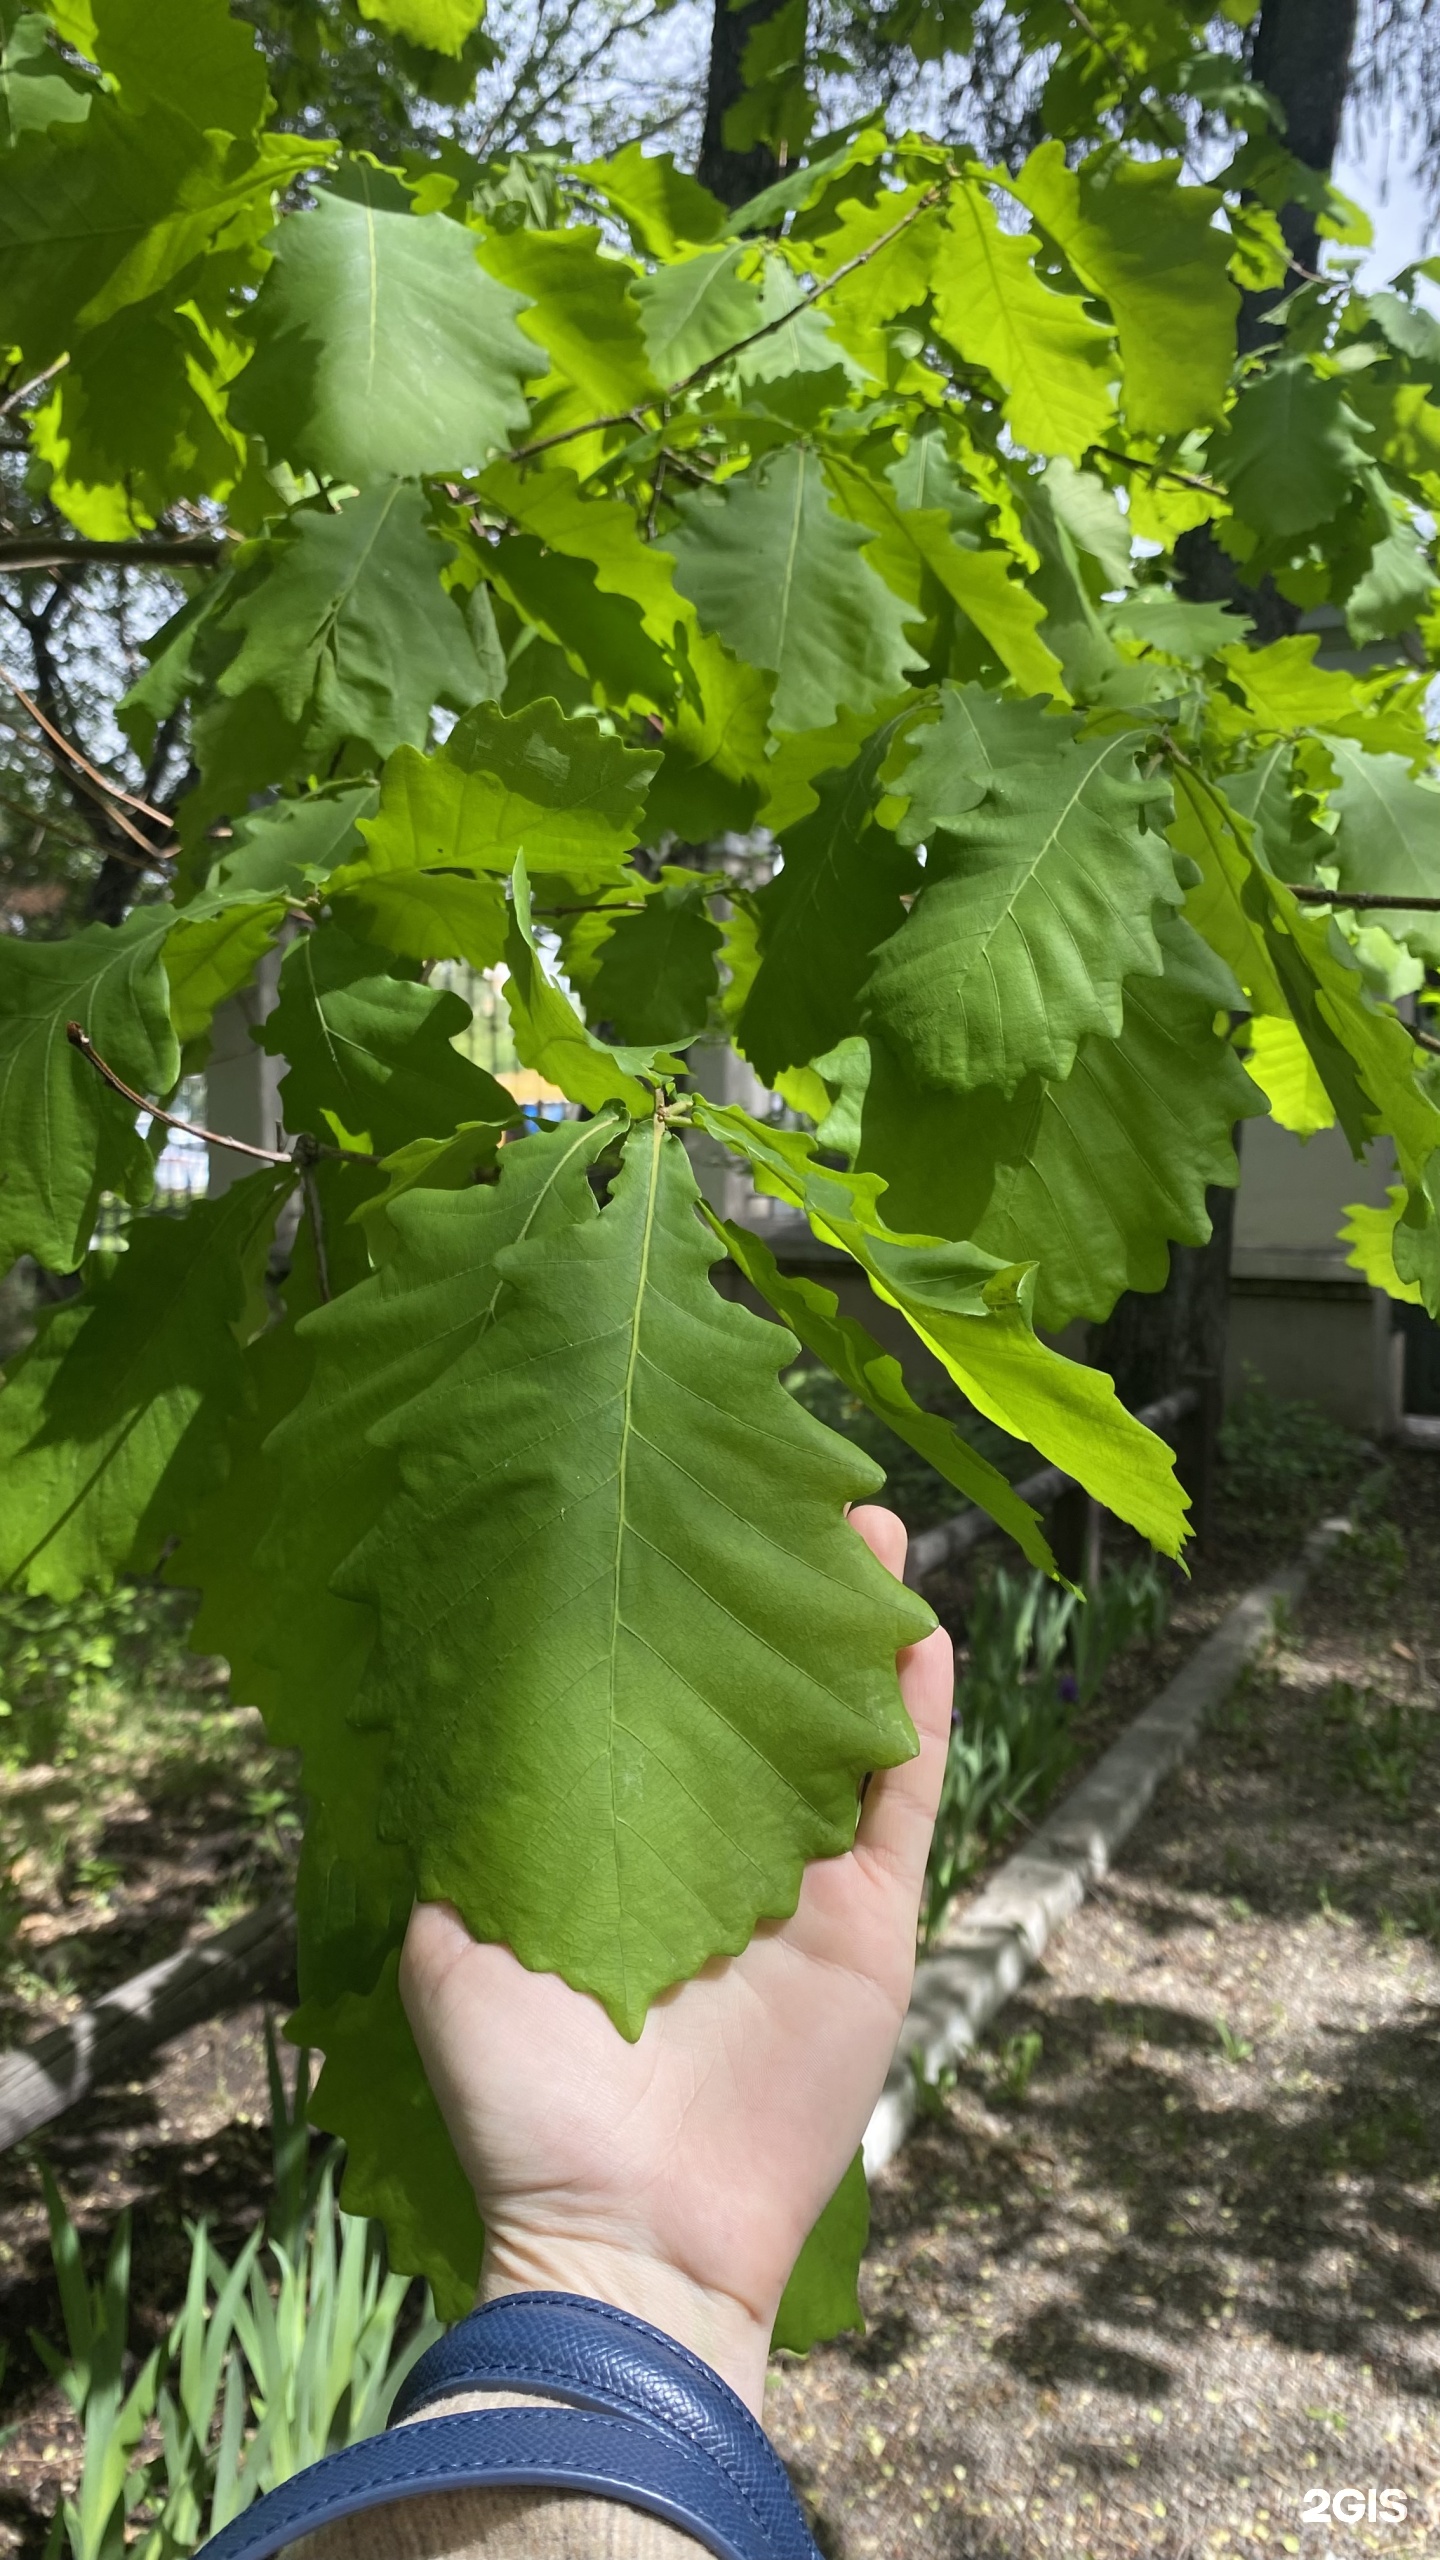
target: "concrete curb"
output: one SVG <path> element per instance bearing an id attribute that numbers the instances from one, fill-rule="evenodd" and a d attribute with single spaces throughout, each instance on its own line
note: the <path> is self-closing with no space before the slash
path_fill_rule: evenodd
<path id="1" fill-rule="evenodd" d="M 927 2081 L 971 2048 L 1094 1882 L 1105 1875 L 1122 1843 L 1149 1806 L 1161 1782 L 1191 1750 L 1207 1714 L 1223 1699 L 1273 1631 L 1277 1604 L 1297 1598 L 1329 1548 L 1350 1532 L 1349 1519 L 1333 1517 L 1310 1534 L 1301 1556 L 1247 1593 L 1021 1850 L 1006 1861 L 957 1924 L 953 1940 L 917 1965 L 911 2000 L 888 2078 L 863 2140 L 866 2174 L 872 2177 L 898 2154 L 917 2112 L 916 2068 Z"/>
<path id="2" fill-rule="evenodd" d="M 282 1983 L 293 1966 L 294 1918 L 289 1898 L 276 1899 L 244 1915 L 229 1928 L 180 1951 L 127 1980 L 31 2046 L 0 2057 L 0 2153 L 56 2119 L 94 2090 L 185 2030 Z"/>

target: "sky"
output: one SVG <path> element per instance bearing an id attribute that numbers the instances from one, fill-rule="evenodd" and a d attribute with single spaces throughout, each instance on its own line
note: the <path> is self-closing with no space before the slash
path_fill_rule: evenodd
<path id="1" fill-rule="evenodd" d="M 1344 147 L 1335 168 L 1336 183 L 1369 213 L 1375 230 L 1375 245 L 1362 262 L 1360 281 L 1363 287 L 1373 288 L 1389 280 L 1399 268 L 1440 248 L 1440 236 L 1429 235 L 1426 203 L 1410 172 L 1397 162 L 1393 146 L 1388 154 L 1384 133 L 1376 133 L 1362 152 Z M 1433 308 L 1440 306 L 1435 287 L 1424 291 Z"/>

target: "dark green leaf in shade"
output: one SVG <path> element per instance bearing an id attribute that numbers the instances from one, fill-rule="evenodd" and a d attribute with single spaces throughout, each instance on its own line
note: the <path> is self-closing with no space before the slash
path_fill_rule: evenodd
<path id="1" fill-rule="evenodd" d="M 1064 1081 L 1028 1076 L 1006 1100 L 992 1088 L 964 1095 L 939 1095 L 914 1088 L 877 1038 L 818 1066 L 849 1085 L 857 1165 L 884 1176 L 887 1217 L 903 1229 L 970 1240 L 1003 1262 L 1037 1262 L 1034 1304 L 1037 1323 L 1056 1333 L 1078 1316 L 1102 1320 L 1125 1289 L 1158 1290 L 1166 1282 L 1169 1243 L 1202 1244 L 1210 1234 L 1207 1191 L 1239 1180 L 1232 1134 L 1235 1122 L 1267 1108 L 1215 1021 L 1239 995 L 1228 974 L 1189 927 L 1176 919 L 1160 926 L 1166 974 L 1128 982 L 1119 1036 L 1086 1036 Z"/>
<path id="2" fill-rule="evenodd" d="M 857 2152 L 837 2190 L 804 2243 L 781 2300 L 772 2335 L 771 2347 L 805 2355 L 817 2343 L 865 2326 L 857 2289 L 859 2269 L 869 2236 L 869 2198 L 862 2155 Z"/>
<path id="3" fill-rule="evenodd" d="M 309 2103 L 309 2121 L 344 2140 L 346 2154 L 341 2200 L 346 2212 L 374 2218 L 384 2225 L 389 2268 L 428 2280 L 441 2319 L 460 2321 L 474 2308 L 484 2235 L 478 2211 L 423 2070 L 398 1990 L 399 1949 L 391 1952 L 372 1991 L 343 1993 L 329 2004 L 308 2000 L 286 2025 L 292 2040 L 322 2049 L 326 2061 Z"/>
<path id="4" fill-rule="evenodd" d="M 1364 422 L 1347 404 L 1343 379 L 1324 380 L 1303 359 L 1291 359 L 1267 368 L 1244 387 L 1231 419 L 1228 433 L 1215 447 L 1214 469 L 1229 490 L 1236 512 L 1265 539 L 1294 535 L 1329 522 L 1351 494 L 1357 473 L 1367 463 Z"/>
<path id="5" fill-rule="evenodd" d="M 313 1203 L 325 1224 L 327 1283 L 337 1297 L 367 1275 L 369 1267 L 361 1229 L 348 1223 L 357 1201 L 382 1177 L 358 1165 L 322 1161 L 314 1170 L 280 1295 L 280 1319 L 263 1328 L 242 1352 L 248 1387 L 230 1427 L 229 1465 L 223 1481 L 199 1508 L 162 1572 L 166 1582 L 199 1592 L 200 1603 L 190 1636 L 192 1650 L 226 1657 L 236 1703 L 254 1704 L 268 1716 L 283 1684 L 274 1666 L 259 1653 L 278 1583 L 256 1564 L 256 1551 L 286 1483 L 265 1444 L 306 1393 L 314 1365 L 311 1347 L 298 1330 L 299 1320 L 322 1302 L 314 1248 Z"/>
<path id="6" fill-rule="evenodd" d="M 402 742 L 423 743 L 436 702 L 464 711 L 483 693 L 486 677 L 462 611 L 439 584 L 448 549 L 430 533 L 425 496 L 416 485 L 396 480 L 369 487 L 337 510 L 304 506 L 291 516 L 283 534 L 254 559 L 206 632 L 232 652 L 214 677 L 214 694 L 195 725 L 202 781 L 191 824 L 223 811 L 239 816 L 254 791 L 295 774 L 327 770 L 347 741 L 361 741 L 383 757 Z"/>
<path id="7" fill-rule="evenodd" d="M 504 1940 L 527 1963 L 596 1993 L 626 2035 L 638 2035 L 650 2000 L 717 1954 L 743 1948 L 759 1918 L 791 1911 L 807 1860 L 849 1847 L 861 1773 L 909 1757 L 914 1740 L 895 1685 L 894 1650 L 925 1632 L 930 1613 L 884 1573 L 844 1524 L 843 1504 L 875 1486 L 870 1463 L 823 1431 L 778 1385 L 794 1339 L 717 1296 L 708 1271 L 719 1249 L 700 1223 L 687 1155 L 658 1120 L 635 1132 L 605 1211 L 496 1257 L 507 1291 L 493 1329 L 376 1437 L 398 1460 L 403 1488 L 341 1578 L 341 1588 L 376 1608 L 383 1631 L 362 1708 L 392 1734 L 390 1821 L 417 1859 L 421 1897 L 453 1900 L 476 1936 Z M 544 1879 L 567 1877 L 561 1901 Z"/>
<path id="8" fill-rule="evenodd" d="M 662 1044 L 691 1038 L 705 1027 L 711 1003 L 718 992 L 717 955 L 723 935 L 708 913 L 706 880 L 668 866 L 658 888 L 635 913 L 621 913 L 597 950 L 585 991 L 588 1010 L 598 1020 L 613 1025 L 618 1038 L 633 1045 Z"/>
<path id="9" fill-rule="evenodd" d="M 1245 638 L 1245 622 L 1239 611 L 1226 604 L 1192 602 L 1153 585 L 1140 588 L 1110 609 L 1110 624 L 1164 655 L 1198 666 L 1224 647 Z"/>
<path id="10" fill-rule="evenodd" d="M 1431 545 L 1404 504 L 1391 496 L 1380 473 L 1372 468 L 1362 475 L 1373 497 L 1367 525 L 1376 532 L 1363 570 L 1345 596 L 1345 618 L 1352 641 L 1358 646 L 1406 633 L 1433 603 L 1437 582 Z M 1341 563 L 1341 578 L 1348 579 L 1348 563 Z"/>
<path id="11" fill-rule="evenodd" d="M 734 1260 L 786 1326 L 873 1412 L 971 1502 L 985 1510 L 1018 1543 L 1031 1562 L 1051 1574 L 1057 1570 L 1037 1514 L 1015 1494 L 1005 1478 L 947 1420 L 918 1406 L 907 1387 L 899 1360 L 884 1351 L 856 1318 L 841 1313 L 835 1292 L 803 1274 L 782 1272 L 760 1236 L 727 1220 L 719 1230 Z"/>
<path id="12" fill-rule="evenodd" d="M 51 1270 L 73 1271 L 88 1248 L 102 1189 L 142 1206 L 153 1188 L 153 1160 L 136 1133 L 134 1111 L 67 1041 L 66 1023 L 76 1018 L 102 1056 L 134 1090 L 158 1097 L 170 1091 L 179 1073 L 179 1051 L 170 1022 L 163 946 L 175 912 L 166 906 L 137 907 L 118 928 L 97 924 L 61 941 L 33 941 L 14 935 L 0 936 L 0 1272 L 26 1251 Z"/>
<path id="13" fill-rule="evenodd" d="M 600 590 L 593 565 L 546 548 L 532 535 L 510 533 L 494 546 L 486 569 L 498 592 L 512 603 L 528 623 L 563 650 L 570 666 L 583 674 L 611 709 L 670 705 L 675 694 L 674 668 L 646 629 L 640 608 L 629 598 Z"/>
<path id="14" fill-rule="evenodd" d="M 1253 824 L 1255 848 L 1264 866 L 1286 881 L 1313 881 L 1317 863 L 1331 858 L 1331 836 L 1317 822 L 1319 801 L 1308 791 L 1297 765 L 1297 749 L 1288 738 L 1268 744 L 1255 763 L 1225 776 L 1225 800 Z"/>
<path id="15" fill-rule="evenodd" d="M 0 17 L 0 151 L 12 151 L 26 133 L 45 133 L 52 123 L 82 121 L 89 113 L 93 92 L 69 75 L 53 42 L 50 20 L 38 11 L 23 11 L 10 22 Z"/>
<path id="16" fill-rule="evenodd" d="M 234 595 L 238 581 L 234 570 L 227 567 L 212 577 L 140 645 L 147 668 L 121 697 L 117 706 L 117 722 L 143 762 L 151 759 L 162 724 L 178 710 L 199 680 L 202 655 L 220 615 Z M 205 846 L 207 859 L 214 856 L 215 847 Z"/>
<path id="17" fill-rule="evenodd" d="M 368 781 L 333 791 L 316 792 L 278 801 L 245 817 L 237 826 L 213 873 L 214 888 L 235 895 L 251 893 L 302 897 L 340 865 L 364 853 L 356 822 L 373 815 L 378 803 L 378 787 Z"/>
<path id="18" fill-rule="evenodd" d="M 419 217 L 322 192 L 310 210 L 284 219 L 271 240 L 276 259 L 246 320 L 257 349 L 230 402 L 238 423 L 264 440 L 272 459 L 355 484 L 473 469 L 524 432 L 528 416 L 523 381 L 543 369 L 544 357 L 515 324 L 525 300 L 483 271 L 474 235 L 439 212 Z"/>
<path id="19" fill-rule="evenodd" d="M 209 245 L 221 227 L 257 210 L 268 220 L 271 195 L 316 158 L 316 146 L 291 136 L 265 135 L 258 151 L 236 150 L 222 131 L 203 132 L 174 109 L 158 103 L 133 116 L 113 97 L 100 96 L 83 123 L 56 124 L 48 134 L 29 133 L 0 164 L 0 340 L 21 348 L 26 366 L 37 370 L 66 352 L 75 335 L 161 291 Z"/>
<path id="20" fill-rule="evenodd" d="M 169 310 L 164 295 L 121 311 L 80 337 L 45 406 L 31 417 L 32 449 L 50 473 L 48 496 L 84 535 L 122 540 L 158 521 L 179 499 L 219 499 L 229 494 L 243 467 L 244 445 L 225 419 L 223 394 L 193 314 Z"/>
<path id="21" fill-rule="evenodd" d="M 697 631 L 677 651 L 686 681 L 667 723 L 662 761 L 647 798 L 647 821 L 652 837 L 668 832 L 691 842 L 702 842 L 728 829 L 748 831 L 767 788 L 766 740 L 773 679 L 742 663 L 716 643 L 692 650 L 689 641 L 701 639 Z"/>
<path id="22" fill-rule="evenodd" d="M 286 1165 L 251 1175 L 214 1202 L 196 1202 L 183 1217 L 155 1216 L 134 1221 L 112 1270 L 93 1264 L 84 1294 L 48 1311 L 0 1395 L 0 1580 L 65 1599 L 126 1569 L 146 1573 L 226 1470 L 230 1427 L 248 1388 L 238 1333 L 259 1286 L 277 1211 L 295 1177 Z"/>
<path id="23" fill-rule="evenodd" d="M 902 851 L 874 818 L 880 771 L 894 738 L 889 726 L 873 739 L 850 769 L 821 776 L 818 807 L 782 836 L 783 869 L 755 898 L 760 927 L 760 965 L 737 1024 L 738 1044 L 767 1082 L 788 1065 L 807 1062 L 854 1031 L 859 1021 L 859 995 L 875 954 L 905 922 L 904 895 L 919 889 L 923 876 L 913 854 Z"/>
<path id="24" fill-rule="evenodd" d="M 237 137 L 251 136 L 264 117 L 268 103 L 265 59 L 250 27 L 233 15 L 224 0 L 91 0 L 96 60 L 118 83 L 125 106 L 137 110 L 157 103 L 175 110 L 201 131 L 216 128 Z"/>
<path id="25" fill-rule="evenodd" d="M 1086 1032 L 1114 1037 L 1121 1027 L 1123 982 L 1138 975 L 1159 976 L 1162 962 L 1154 919 L 1182 899 L 1170 847 L 1147 821 L 1168 811 L 1168 789 L 1139 775 L 1135 734 L 1080 736 L 1078 719 L 996 697 L 977 686 L 944 688 L 939 719 L 916 734 L 898 787 L 911 795 L 902 835 L 929 844 L 924 889 L 904 923 L 879 951 L 865 991 L 869 1021 L 920 1085 L 954 1092 L 991 1085 L 1008 1094 L 1030 1072 L 1064 1077 Z"/>
<path id="26" fill-rule="evenodd" d="M 386 1156 L 420 1133 L 445 1137 L 462 1121 L 504 1123 L 512 1114 L 510 1098 L 493 1078 L 450 1045 L 470 1017 L 460 996 L 386 973 L 382 953 L 356 941 L 333 922 L 296 939 L 282 964 L 279 1001 L 264 1023 L 261 1046 L 290 1063 L 280 1089 L 286 1127 Z"/>

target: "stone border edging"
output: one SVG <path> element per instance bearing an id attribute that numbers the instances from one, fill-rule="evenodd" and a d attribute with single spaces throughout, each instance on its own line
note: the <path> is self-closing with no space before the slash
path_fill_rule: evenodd
<path id="1" fill-rule="evenodd" d="M 127 1980 L 30 2045 L 0 2058 L 0 2153 L 59 2117 L 95 2088 L 183 2031 L 270 1987 L 279 1964 L 293 1962 L 294 1921 L 291 1900 L 285 1896 L 250 1911 L 226 1929 L 181 1950 Z"/>
<path id="2" fill-rule="evenodd" d="M 1312 1530 L 1299 1557 L 1247 1593 L 1019 1851 L 1007 1859 L 959 1922 L 952 1942 L 918 1962 L 911 1999 L 889 2074 L 863 2138 L 866 2175 L 872 2178 L 898 2154 L 917 2115 L 916 2067 L 928 2081 L 973 2046 L 1056 1932 L 1108 1870 L 1120 1845 L 1148 1808 L 1159 1786 L 1192 1748 L 1206 1715 L 1220 1703 L 1272 1632 L 1277 1603 L 1297 1599 L 1328 1549 L 1351 1531 L 1350 1519 L 1336 1516 Z"/>

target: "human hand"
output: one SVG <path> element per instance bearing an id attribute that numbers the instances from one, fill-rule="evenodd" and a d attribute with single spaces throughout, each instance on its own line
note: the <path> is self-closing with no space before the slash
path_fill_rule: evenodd
<path id="1" fill-rule="evenodd" d="M 939 1629 L 898 1657 L 902 1694 L 920 1738 L 920 1756 L 871 1780 L 851 1852 L 810 1864 L 793 1917 L 762 1924 L 739 1957 L 718 1959 L 653 2003 L 638 2041 L 626 2042 L 598 2002 L 552 1974 L 529 1972 L 505 1946 L 475 1943 L 451 1905 L 419 1904 L 410 1918 L 400 1984 L 422 2059 L 487 2227 L 481 2296 L 550 2288 L 602 2299 L 651 2321 L 708 2361 L 759 2414 L 773 2317 L 800 2246 L 852 2159 L 889 2065 L 911 1991 L 919 1900 L 949 1739 L 954 1666 L 949 1638 Z M 903 1570 L 906 1534 L 892 1513 L 870 1506 L 851 1513 L 852 1525 L 893 1573 Z"/>

